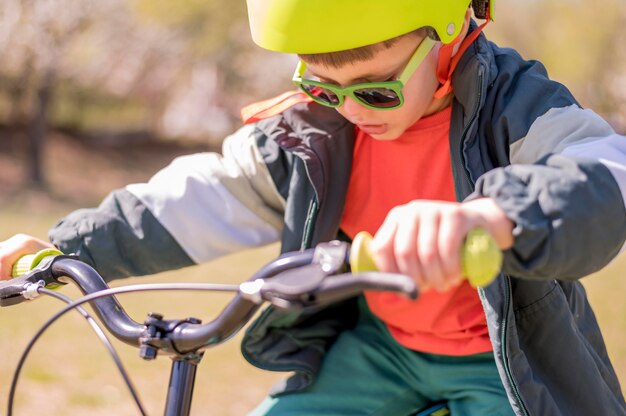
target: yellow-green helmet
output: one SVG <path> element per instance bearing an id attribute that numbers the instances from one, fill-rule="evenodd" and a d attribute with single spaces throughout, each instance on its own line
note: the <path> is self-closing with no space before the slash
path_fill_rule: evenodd
<path id="1" fill-rule="evenodd" d="M 464 17 L 471 0 L 247 0 L 249 22 L 253 40 L 261 47 L 272 51 L 303 54 L 332 52 L 355 48 L 387 40 L 426 26 L 434 28 L 443 43 L 450 43 L 461 31 Z M 472 0 L 487 7 L 487 0 Z"/>

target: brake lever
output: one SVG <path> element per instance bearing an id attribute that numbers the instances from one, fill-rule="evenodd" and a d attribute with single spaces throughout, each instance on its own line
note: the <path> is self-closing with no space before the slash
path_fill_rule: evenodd
<path id="1" fill-rule="evenodd" d="M 401 274 L 377 272 L 363 272 L 356 274 L 346 273 L 328 277 L 312 295 L 315 299 L 315 303 L 320 304 L 326 304 L 336 302 L 356 295 L 366 290 L 386 291 L 399 293 L 404 295 L 413 300 L 417 299 L 419 292 L 416 283 L 411 277 Z"/>
<path id="2" fill-rule="evenodd" d="M 0 284 L 0 307 L 12 306 L 27 300 L 31 300 L 37 297 L 37 289 L 41 287 L 45 287 L 49 285 L 65 285 L 66 283 L 59 280 L 52 274 L 52 264 L 57 260 L 63 258 L 78 258 L 75 256 L 59 255 L 57 256 L 51 256 L 43 258 L 35 268 L 23 275 L 6 281 Z"/>
<path id="3" fill-rule="evenodd" d="M 268 301 L 280 308 L 291 308 L 308 303 L 308 298 L 328 277 L 346 269 L 348 260 L 349 244 L 337 240 L 320 244 L 316 247 L 310 264 L 283 271 L 267 279 L 258 279 L 253 281 L 245 282 L 240 285 L 240 292 L 243 297 L 258 304 Z"/>
<path id="4" fill-rule="evenodd" d="M 285 271 L 278 274 L 270 279 L 266 280 L 260 292 L 266 295 L 273 293 L 277 293 L 286 298 L 296 298 L 304 294 L 315 290 L 328 275 L 319 264 L 310 264 L 299 268 Z M 306 277 L 306 281 L 302 280 Z"/>
<path id="5" fill-rule="evenodd" d="M 247 288 L 255 292 L 259 303 L 266 300 L 280 309 L 289 310 L 297 310 L 329 304 L 353 297 L 367 290 L 386 291 L 400 293 L 411 299 L 416 299 L 419 293 L 414 280 L 408 276 L 400 274 L 376 272 L 363 272 L 358 274 L 346 273 L 324 277 L 317 286 L 306 291 L 299 288 L 290 293 L 281 292 L 276 290 L 277 285 L 272 285 L 272 281 L 261 281 L 247 282 L 241 285 L 242 292 Z"/>
<path id="6" fill-rule="evenodd" d="M 26 300 L 23 294 L 27 286 L 36 282 L 34 282 L 31 275 L 26 275 L 8 280 L 0 284 L 0 307 L 10 306 L 21 303 L 21 302 Z"/>
<path id="7" fill-rule="evenodd" d="M 41 287 L 45 287 L 47 283 L 56 282 L 46 270 L 33 270 L 33 271 L 25 275 L 11 279 L 0 285 L 0 307 L 12 306 L 27 300 L 31 300 L 37 297 L 37 289 Z"/>

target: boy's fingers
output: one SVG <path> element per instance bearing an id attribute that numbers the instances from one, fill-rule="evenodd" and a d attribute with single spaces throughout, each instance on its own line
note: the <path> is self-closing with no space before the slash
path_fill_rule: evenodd
<path id="1" fill-rule="evenodd" d="M 400 273 L 413 277 L 418 284 L 423 280 L 423 272 L 418 259 L 417 250 L 417 236 L 419 228 L 419 222 L 416 218 L 414 221 L 407 221 L 397 228 L 394 240 L 394 257 Z"/>
<path id="2" fill-rule="evenodd" d="M 441 262 L 441 255 L 438 248 L 440 215 L 438 211 L 424 212 L 420 220 L 420 229 L 417 238 L 417 254 L 419 261 L 425 280 L 436 289 L 441 290 L 445 285 L 445 277 Z"/>
<path id="3" fill-rule="evenodd" d="M 12 269 L 13 265 L 23 254 L 20 252 L 7 253 L 6 255 L 0 248 L 0 280 L 6 280 L 11 278 Z"/>
<path id="4" fill-rule="evenodd" d="M 451 276 L 451 280 L 460 280 L 462 272 L 460 253 L 461 246 L 465 233 L 463 231 L 466 227 L 462 217 L 455 211 L 442 220 L 440 224 L 439 235 L 439 250 L 442 260 L 442 265 L 445 274 Z"/>
<path id="5" fill-rule="evenodd" d="M 5 257 L 0 257 L 0 280 L 6 280 L 10 278 L 10 273 L 8 272 L 9 268 L 8 266 L 9 262 L 9 260 L 4 258 Z"/>
<path id="6" fill-rule="evenodd" d="M 21 257 L 28 254 L 35 253 L 46 248 L 53 248 L 53 245 L 44 241 L 28 235 L 22 234 L 18 234 L 0 243 L 0 280 L 6 280 L 11 278 L 12 268 L 14 264 Z"/>
<path id="7" fill-rule="evenodd" d="M 394 238 L 397 228 L 397 224 L 393 221 L 386 220 L 373 238 L 370 248 L 376 265 L 379 270 L 392 273 L 397 273 L 399 269 L 394 257 Z"/>

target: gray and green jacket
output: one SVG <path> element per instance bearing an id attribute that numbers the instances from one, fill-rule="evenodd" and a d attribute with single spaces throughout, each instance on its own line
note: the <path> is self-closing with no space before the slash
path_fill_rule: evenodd
<path id="1" fill-rule="evenodd" d="M 515 412 L 519 415 L 557 415 L 626 414 L 626 408 L 619 384 L 608 357 L 596 320 L 579 279 L 607 265 L 622 249 L 626 236 L 626 139 L 590 110 L 582 109 L 564 86 L 549 80 L 541 63 L 524 60 L 512 50 L 498 48 L 481 35 L 463 56 L 453 77 L 454 96 L 449 140 L 457 200 L 486 196 L 493 198 L 515 223 L 515 245 L 505 253 L 503 272 L 493 284 L 479 291 L 500 375 Z M 333 110 L 310 103 L 296 105 L 279 115 L 246 126 L 225 140 L 222 155 L 209 153 L 180 157 L 145 184 L 135 184 L 111 193 L 98 208 L 76 211 L 60 221 L 50 232 L 51 241 L 64 252 L 75 252 L 109 279 L 151 273 L 201 263 L 228 253 L 281 240 L 283 251 L 296 250 L 337 238 L 350 171 L 355 128 Z M 245 357 L 253 364 L 264 369 L 295 372 L 279 389 L 283 392 L 307 387 L 313 380 L 325 352 L 339 333 L 354 323 L 356 310 L 352 300 L 315 313 L 287 315 L 269 307 L 248 330 L 241 346 Z"/>

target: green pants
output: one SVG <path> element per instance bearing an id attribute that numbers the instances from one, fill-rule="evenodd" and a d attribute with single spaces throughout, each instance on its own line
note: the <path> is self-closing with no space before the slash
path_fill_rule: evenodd
<path id="1" fill-rule="evenodd" d="M 453 416 L 460 415 L 513 415 L 496 367 L 492 353 L 458 357 L 421 353 L 403 347 L 394 340 L 383 323 L 371 314 L 363 300 L 361 308 L 361 318 L 354 329 L 342 333 L 325 357 L 316 382 L 305 391 L 267 398 L 249 416 L 265 415 L 337 416 L 359 415 L 396 416 L 413 415 L 433 402 L 446 401 Z"/>

